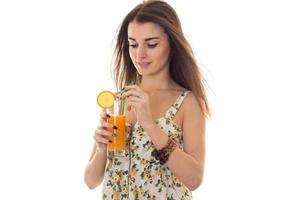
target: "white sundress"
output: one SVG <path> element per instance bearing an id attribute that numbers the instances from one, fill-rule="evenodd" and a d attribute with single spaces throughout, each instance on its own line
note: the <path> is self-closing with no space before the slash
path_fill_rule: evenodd
<path id="1" fill-rule="evenodd" d="M 120 157 L 108 158 L 105 173 L 102 191 L 102 199 L 105 200 L 183 200 L 188 200 L 192 199 L 192 193 L 188 188 L 175 177 L 166 164 L 161 165 L 150 153 L 154 150 L 154 146 L 149 136 L 137 121 L 132 130 L 132 134 L 129 141 L 129 147 L 130 151 L 126 155 L 126 157 Z M 164 117 L 156 119 L 157 124 L 168 136 L 176 142 L 179 148 L 183 149 L 183 131 L 172 120 L 189 91 L 184 91 L 177 99 L 173 105 L 169 108 Z"/>

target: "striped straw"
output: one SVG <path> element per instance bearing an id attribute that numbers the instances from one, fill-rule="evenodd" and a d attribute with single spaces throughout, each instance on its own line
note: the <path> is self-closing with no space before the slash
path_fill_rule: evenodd
<path id="1" fill-rule="evenodd" d="M 124 115 L 124 110 L 126 102 L 126 97 L 124 97 L 124 100 L 122 102 L 122 115 Z M 129 84 L 130 86 L 135 84 L 135 83 L 132 79 Z"/>

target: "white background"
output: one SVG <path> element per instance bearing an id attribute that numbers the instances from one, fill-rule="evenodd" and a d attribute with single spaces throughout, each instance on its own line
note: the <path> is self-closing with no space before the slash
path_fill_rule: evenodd
<path id="1" fill-rule="evenodd" d="M 84 185 L 83 174 L 93 143 L 93 132 L 97 124 L 100 110 L 97 106 L 95 99 L 98 92 L 104 89 L 114 89 L 109 68 L 111 60 L 112 44 L 116 31 L 123 18 L 139 1 L 83 1 L 75 0 L 29 1 L 5 0 L 0 2 L 0 188 L 0 199 L 6 200 L 15 199 L 47 200 L 58 199 L 100 199 L 100 187 L 92 191 Z M 185 33 L 193 48 L 209 85 L 209 95 L 212 111 L 212 116 L 207 125 L 207 147 L 205 177 L 202 186 L 194 192 L 195 199 L 211 200 L 222 199 L 238 200 L 267 199 L 300 199 L 299 124 L 300 103 L 299 90 L 300 46 L 299 7 L 296 0 L 227 0 L 188 1 L 168 0 L 180 16 Z"/>

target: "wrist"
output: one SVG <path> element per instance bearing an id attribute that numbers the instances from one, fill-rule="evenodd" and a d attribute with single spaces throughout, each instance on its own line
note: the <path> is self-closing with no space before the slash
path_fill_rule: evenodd
<path id="1" fill-rule="evenodd" d="M 98 148 L 100 147 L 96 148 L 96 155 L 101 156 L 106 156 L 107 152 L 107 150 L 106 149 Z"/>
<path id="2" fill-rule="evenodd" d="M 170 156 L 174 151 L 175 150 L 177 145 L 176 144 L 173 140 L 169 138 L 167 144 L 161 149 L 154 149 L 151 154 L 154 157 L 159 161 L 161 165 L 165 164 L 168 160 Z"/>

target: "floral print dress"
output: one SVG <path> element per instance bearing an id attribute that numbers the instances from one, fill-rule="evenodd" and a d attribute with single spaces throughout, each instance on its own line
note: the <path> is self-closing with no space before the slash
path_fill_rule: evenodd
<path id="1" fill-rule="evenodd" d="M 154 146 L 149 136 L 137 122 L 133 127 L 131 136 L 129 142 L 129 147 L 130 151 L 126 155 L 126 157 L 118 157 L 108 158 L 102 190 L 102 199 L 107 200 L 187 200 L 192 199 L 191 191 L 175 177 L 166 164 L 161 165 L 150 153 L 154 150 Z M 172 120 L 189 91 L 184 91 L 177 99 L 173 105 L 169 108 L 164 117 L 156 119 L 157 124 L 168 136 L 176 142 L 179 148 L 183 149 L 183 131 Z"/>

